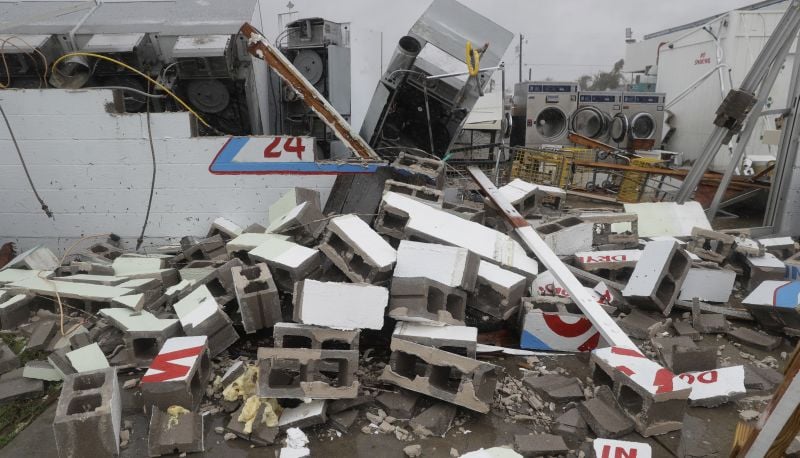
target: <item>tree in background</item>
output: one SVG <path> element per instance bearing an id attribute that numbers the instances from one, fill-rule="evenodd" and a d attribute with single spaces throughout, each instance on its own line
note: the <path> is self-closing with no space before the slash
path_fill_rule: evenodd
<path id="1" fill-rule="evenodd" d="M 624 64 L 624 59 L 621 59 L 614 64 L 612 69 L 610 72 L 600 71 L 592 75 L 583 75 L 578 79 L 579 87 L 583 90 L 601 91 L 619 89 L 624 83 L 625 79 L 621 71 Z"/>

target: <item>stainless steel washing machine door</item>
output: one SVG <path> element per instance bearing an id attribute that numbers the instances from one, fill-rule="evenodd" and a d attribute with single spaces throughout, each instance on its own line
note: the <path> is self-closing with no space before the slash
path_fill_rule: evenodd
<path id="1" fill-rule="evenodd" d="M 564 134 L 568 126 L 568 116 L 564 111 L 557 107 L 552 106 L 543 109 L 538 115 L 535 120 L 535 129 L 542 138 L 549 140 L 556 140 Z"/>
<path id="2" fill-rule="evenodd" d="M 622 113 L 617 113 L 612 119 L 610 127 L 610 136 L 613 141 L 617 143 L 622 143 L 626 138 L 628 134 L 629 124 L 627 116 Z"/>
<path id="3" fill-rule="evenodd" d="M 653 139 L 656 131 L 656 120 L 650 113 L 637 113 L 632 119 L 630 123 L 630 134 L 633 139 Z"/>
<path id="4" fill-rule="evenodd" d="M 571 125 L 572 131 L 582 136 L 594 139 L 604 137 L 608 131 L 610 122 L 609 116 L 597 108 L 588 106 L 582 107 L 575 111 L 572 116 Z"/>

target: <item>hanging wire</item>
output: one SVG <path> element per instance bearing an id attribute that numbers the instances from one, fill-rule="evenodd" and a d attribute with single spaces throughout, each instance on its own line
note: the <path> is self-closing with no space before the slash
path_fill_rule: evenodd
<path id="1" fill-rule="evenodd" d="M 15 148 L 30 186 L 37 200 L 39 201 L 41 208 L 49 218 L 54 218 L 53 213 L 45 203 L 39 194 L 33 182 L 17 141 L 9 120 L 1 104 L 0 105 L 0 111 L 7 127 L 13 144 L 14 144 Z"/>

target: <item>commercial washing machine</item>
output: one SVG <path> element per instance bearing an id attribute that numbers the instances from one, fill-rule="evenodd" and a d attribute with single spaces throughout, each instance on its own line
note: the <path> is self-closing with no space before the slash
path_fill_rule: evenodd
<path id="1" fill-rule="evenodd" d="M 577 102 L 578 84 L 573 82 L 532 82 L 528 84 L 527 93 L 526 130 L 525 146 L 552 145 L 570 145 L 571 143 L 568 139 L 570 117 L 577 108 Z"/>
<path id="2" fill-rule="evenodd" d="M 622 92 L 596 91 L 583 91 L 578 94 L 578 106 L 572 117 L 570 125 L 572 131 L 580 135 L 605 143 L 609 143 L 612 119 L 622 111 Z"/>
<path id="3" fill-rule="evenodd" d="M 660 147 L 664 117 L 664 109 L 665 93 L 624 92 L 623 94 L 622 109 L 612 120 L 610 136 L 612 141 L 623 149 L 651 149 Z"/>

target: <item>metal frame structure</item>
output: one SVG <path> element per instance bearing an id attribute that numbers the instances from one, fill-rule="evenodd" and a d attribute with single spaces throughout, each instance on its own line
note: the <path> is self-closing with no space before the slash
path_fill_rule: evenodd
<path id="1" fill-rule="evenodd" d="M 697 161 L 676 195 L 676 202 L 683 203 L 690 198 L 705 172 L 722 145 L 729 142 L 734 135 L 740 132 L 748 120 L 757 117 L 751 114 L 762 96 L 765 100 L 772 87 L 772 73 L 776 73 L 785 59 L 785 55 L 800 30 L 800 0 L 793 0 L 784 15 L 741 83 L 739 89 L 730 91 L 718 109 L 714 123 L 716 127 L 707 140 Z M 755 96 L 757 90 L 760 97 Z"/>

